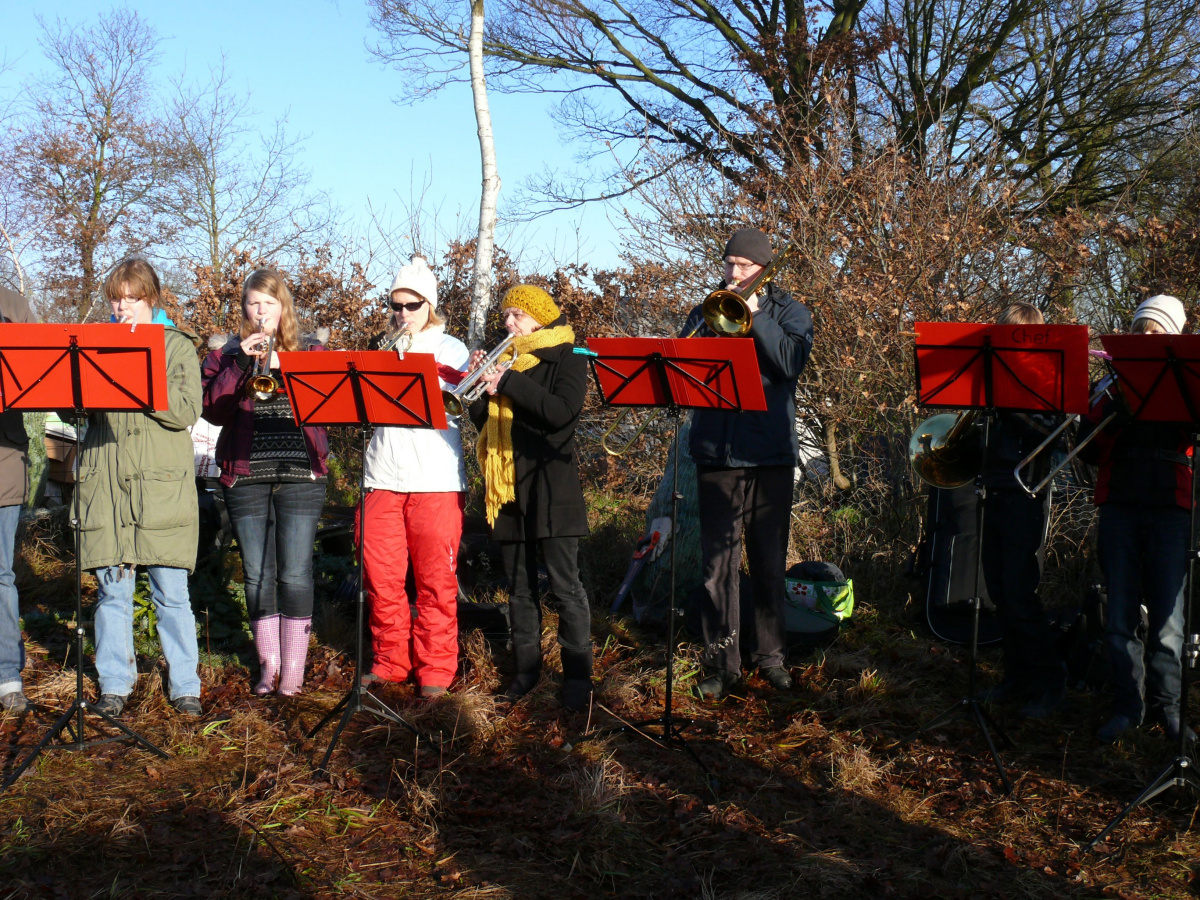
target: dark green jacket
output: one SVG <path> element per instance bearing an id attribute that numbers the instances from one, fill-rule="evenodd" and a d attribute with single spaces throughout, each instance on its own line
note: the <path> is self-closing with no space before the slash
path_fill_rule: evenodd
<path id="1" fill-rule="evenodd" d="M 126 412 L 91 413 L 80 459 L 80 496 L 82 527 L 82 567 L 88 569 L 117 565 L 155 565 L 193 570 L 198 540 L 198 502 L 194 476 L 193 446 L 188 428 L 198 421 L 201 407 L 201 382 L 193 334 L 173 327 L 166 327 L 168 409 L 152 413 Z"/>
<path id="2" fill-rule="evenodd" d="M 25 498 L 28 479 L 28 439 L 24 425 L 23 413 L 15 409 L 0 413 L 0 507 L 21 504 Z M 24 296 L 0 285 L 0 322 L 27 323 L 36 321 Z"/>

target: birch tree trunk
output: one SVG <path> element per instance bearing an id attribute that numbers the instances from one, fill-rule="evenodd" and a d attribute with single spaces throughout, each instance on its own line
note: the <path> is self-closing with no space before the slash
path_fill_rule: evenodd
<path id="1" fill-rule="evenodd" d="M 18 292 L 25 295 L 25 276 L 23 267 L 21 265 L 17 250 L 11 237 L 8 232 L 0 222 L 0 235 L 2 235 L 7 245 L 18 279 Z"/>
<path id="2" fill-rule="evenodd" d="M 501 183 L 497 170 L 491 121 L 486 89 L 483 56 L 484 0 L 471 0 L 471 28 L 468 45 L 471 81 L 480 147 L 482 168 L 482 187 L 477 244 L 474 261 L 473 283 L 467 342 L 471 350 L 478 348 L 484 340 L 487 313 L 490 306 L 493 283 L 493 256 L 497 198 Z"/>

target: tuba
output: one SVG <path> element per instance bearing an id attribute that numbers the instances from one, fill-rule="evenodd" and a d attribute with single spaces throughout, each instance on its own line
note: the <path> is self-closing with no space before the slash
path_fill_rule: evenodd
<path id="1" fill-rule="evenodd" d="M 927 418 L 917 426 L 909 442 L 909 459 L 916 476 L 932 487 L 950 489 L 960 487 L 971 481 L 980 473 L 982 466 L 982 448 L 973 427 L 979 416 L 979 410 L 968 410 L 957 414 L 943 413 Z"/>
<path id="2" fill-rule="evenodd" d="M 790 251 L 790 245 L 786 245 L 743 289 L 718 288 L 707 295 L 701 305 L 702 321 L 682 337 L 691 339 L 705 324 L 718 337 L 743 337 L 751 330 L 754 315 L 745 300 L 772 279 L 779 265 Z M 651 414 L 623 445 L 610 448 L 609 441 L 630 411 L 625 408 L 604 433 L 601 442 L 602 447 L 609 456 L 620 456 L 626 453 L 655 419 L 656 413 Z"/>

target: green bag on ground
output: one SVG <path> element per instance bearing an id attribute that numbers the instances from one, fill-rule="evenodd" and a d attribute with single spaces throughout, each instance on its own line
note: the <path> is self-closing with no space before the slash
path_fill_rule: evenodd
<path id="1" fill-rule="evenodd" d="M 788 633 L 817 633 L 839 628 L 842 623 L 851 617 L 854 607 L 853 579 L 826 581 L 787 577 L 786 582 L 785 627 Z"/>

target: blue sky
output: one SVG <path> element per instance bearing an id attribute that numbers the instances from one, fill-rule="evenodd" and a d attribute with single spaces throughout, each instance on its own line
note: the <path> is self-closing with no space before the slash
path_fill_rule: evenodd
<path id="1" fill-rule="evenodd" d="M 403 203 L 424 190 L 423 209 L 443 232 L 463 237 L 476 231 L 481 174 L 470 87 L 456 84 L 414 106 L 398 106 L 391 100 L 405 89 L 400 75 L 369 57 L 365 43 L 375 39 L 361 0 L 208 0 L 204 3 L 142 0 L 128 4 L 164 37 L 160 79 L 184 69 L 199 78 L 225 53 L 233 85 L 248 90 L 265 128 L 286 111 L 291 133 L 307 136 L 303 158 L 313 175 L 313 186 L 328 192 L 350 216 L 365 224 L 369 203 L 404 232 Z M 545 168 L 571 169 L 576 149 L 561 141 L 548 114 L 552 99 L 546 95 L 503 95 L 493 92 L 490 97 L 501 180 L 501 217 L 528 176 Z M 620 238 L 606 209 L 594 206 L 549 215 L 501 234 L 499 240 L 531 265 L 550 258 L 563 263 L 585 260 L 599 266 L 617 266 Z M 79 0 L 0 0 L 0 57 L 13 66 L 0 80 L 0 96 L 10 96 L 23 80 L 44 69 L 35 14 L 72 22 L 91 21 L 105 5 Z"/>

